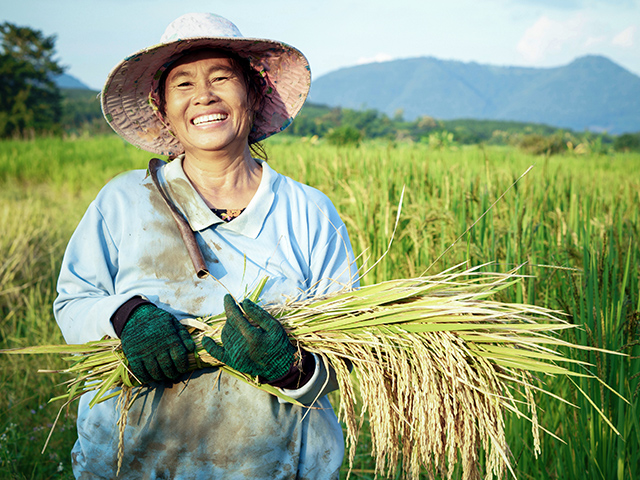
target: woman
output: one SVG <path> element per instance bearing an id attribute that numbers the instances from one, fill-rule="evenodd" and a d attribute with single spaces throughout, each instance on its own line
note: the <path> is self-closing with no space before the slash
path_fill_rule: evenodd
<path id="1" fill-rule="evenodd" d="M 70 241 L 63 262 L 53 311 L 67 342 L 79 343 L 119 336 L 132 373 L 146 385 L 128 413 L 120 478 L 223 478 L 228 479 L 337 478 L 344 452 L 341 428 L 325 394 L 337 387 L 322 362 L 291 344 L 279 323 L 260 307 L 246 300 L 237 305 L 263 278 L 269 277 L 260 299 L 265 304 L 357 286 L 355 262 L 346 229 L 326 195 L 275 172 L 263 161 L 251 157 L 258 141 L 285 129 L 300 109 L 308 92 L 310 79 L 307 61 L 295 48 L 269 40 L 243 38 L 233 23 L 213 14 L 188 14 L 171 23 L 158 44 L 128 57 L 111 72 L 102 94 L 103 112 L 115 131 L 129 142 L 151 152 L 176 158 L 164 165 L 150 164 L 150 176 L 143 170 L 124 173 L 106 185 L 88 209 Z M 90 395 L 83 396 L 78 409 L 78 439 L 72 451 L 73 469 L 78 478 L 116 478 L 118 433 L 115 399 L 89 407 Z M 259 377 L 312 409 L 290 404 L 212 368 L 189 373 L 187 357 L 196 347 L 179 320 L 223 312 L 227 314 L 221 345 L 208 338 L 202 342 L 211 355 L 235 369 Z"/>

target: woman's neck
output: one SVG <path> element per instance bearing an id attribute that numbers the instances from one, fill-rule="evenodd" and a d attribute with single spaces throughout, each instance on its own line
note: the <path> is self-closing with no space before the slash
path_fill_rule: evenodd
<path id="1" fill-rule="evenodd" d="M 210 208 L 227 209 L 241 209 L 247 206 L 257 190 L 261 180 L 262 168 L 251 156 L 248 146 L 243 152 L 234 155 L 222 154 L 216 154 L 205 156 L 190 155 L 187 151 L 183 160 L 183 169 L 188 179 Z"/>

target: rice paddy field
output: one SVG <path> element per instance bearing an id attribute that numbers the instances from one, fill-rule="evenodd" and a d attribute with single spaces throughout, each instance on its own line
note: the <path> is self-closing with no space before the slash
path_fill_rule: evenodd
<path id="1" fill-rule="evenodd" d="M 626 354 L 612 355 L 595 350 L 570 353 L 590 364 L 589 370 L 601 380 L 540 376 L 538 385 L 553 395 L 538 394 L 540 424 L 551 433 L 541 436 L 541 453 L 536 459 L 529 420 L 506 415 L 506 429 L 513 468 L 518 479 L 640 479 L 640 154 L 532 156 L 510 147 L 468 147 L 433 149 L 420 144 L 365 143 L 357 147 L 337 147 L 298 138 L 284 137 L 266 143 L 271 165 L 278 171 L 321 190 L 331 198 L 348 227 L 353 246 L 363 268 L 369 268 L 389 250 L 361 282 L 366 285 L 387 280 L 436 273 L 465 261 L 469 267 L 493 262 L 489 269 L 503 273 L 521 265 L 526 279 L 502 291 L 500 301 L 529 303 L 565 312 L 567 321 L 579 327 L 562 333 L 572 342 Z M 145 168 L 151 155 L 129 146 L 114 136 L 0 142 L 0 349 L 64 342 L 52 315 L 56 278 L 66 243 L 90 201 L 110 178 L 127 169 Z M 63 392 L 61 376 L 37 373 L 38 369 L 62 368 L 63 362 L 55 355 L 0 356 L 0 478 L 33 479 L 72 478 L 69 452 L 75 440 L 75 405 L 63 413 L 44 453 L 40 453 L 59 408 L 47 401 Z M 350 478 L 374 479 L 374 462 L 369 455 L 368 430 L 365 422 Z M 404 197 L 395 235 L 391 242 L 403 188 Z M 554 395 L 569 401 L 573 406 L 559 401 Z M 346 478 L 348 470 L 346 463 L 341 477 Z"/>

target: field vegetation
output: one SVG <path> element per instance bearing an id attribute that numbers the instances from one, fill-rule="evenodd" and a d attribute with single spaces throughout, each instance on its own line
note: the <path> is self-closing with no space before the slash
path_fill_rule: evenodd
<path id="1" fill-rule="evenodd" d="M 397 230 L 389 252 L 362 282 L 366 284 L 439 271 L 465 261 L 471 266 L 492 262 L 492 271 L 507 271 L 520 264 L 530 277 L 503 292 L 500 300 L 533 303 L 565 312 L 568 321 L 580 327 L 565 334 L 572 341 L 627 354 L 621 357 L 592 351 L 577 354 L 603 382 L 542 377 L 539 386 L 576 405 L 567 405 L 548 395 L 538 396 L 540 424 L 562 440 L 543 435 L 541 456 L 535 459 L 528 420 L 507 416 L 507 435 L 516 472 L 519 479 L 640 479 L 640 265 L 640 153 L 592 149 L 583 153 L 565 148 L 561 155 L 533 154 L 510 145 L 462 145 L 446 134 L 430 141 L 407 142 L 396 139 L 363 139 L 340 146 L 320 137 L 283 135 L 266 143 L 273 168 L 328 194 L 346 222 L 355 252 L 364 254 L 359 262 L 367 269 L 389 246 L 403 188 L 405 194 Z M 51 312 L 56 280 L 65 245 L 90 201 L 104 184 L 121 171 L 146 167 L 150 154 L 135 149 L 113 135 L 1 141 L 0 152 L 0 349 L 64 342 Z M 55 385 L 66 379 L 35 372 L 64 365 L 56 356 L 0 356 L 0 477 L 24 479 L 71 478 L 69 453 L 75 439 L 75 406 L 64 412 L 45 453 L 40 453 L 58 408 L 46 402 L 64 389 Z M 366 427 L 362 434 L 352 478 L 374 478 Z M 619 432 L 618 437 L 597 412 L 602 412 Z M 592 405 L 580 393 L 581 389 L 594 401 Z M 533 164 L 531 172 L 513 184 Z"/>

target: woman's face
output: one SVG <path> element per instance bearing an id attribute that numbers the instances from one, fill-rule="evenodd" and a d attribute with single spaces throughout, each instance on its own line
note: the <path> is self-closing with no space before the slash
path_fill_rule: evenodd
<path id="1" fill-rule="evenodd" d="M 185 55 L 170 70 L 165 81 L 165 122 L 183 146 L 187 155 L 215 151 L 228 151 L 233 154 L 238 148 L 240 152 L 247 147 L 252 120 L 247 90 L 241 73 L 235 70 L 231 61 L 223 52 L 211 51 L 201 51 Z"/>

